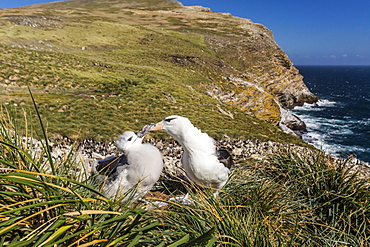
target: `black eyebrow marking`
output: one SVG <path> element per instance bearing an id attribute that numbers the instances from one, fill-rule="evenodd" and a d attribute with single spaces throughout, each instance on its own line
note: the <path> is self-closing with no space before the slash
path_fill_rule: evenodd
<path id="1" fill-rule="evenodd" d="M 164 119 L 164 121 L 169 122 L 174 119 L 177 119 L 175 117 L 173 118 L 168 118 Z"/>
<path id="2" fill-rule="evenodd" d="M 131 141 L 133 137 L 132 136 L 127 140 L 130 141 Z"/>

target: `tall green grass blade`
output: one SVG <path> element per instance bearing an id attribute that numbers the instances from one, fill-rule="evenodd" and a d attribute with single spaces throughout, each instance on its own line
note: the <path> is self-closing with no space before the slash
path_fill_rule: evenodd
<path id="1" fill-rule="evenodd" d="M 34 246 L 38 246 L 42 243 L 54 233 L 59 227 L 64 227 L 62 226 L 66 223 L 66 219 L 61 217 L 57 216 L 59 218 L 55 219 L 51 219 L 50 221 L 52 222 L 47 222 L 39 227 L 40 228 L 35 229 L 35 231 L 24 238 L 28 240 L 29 241 L 35 239 L 34 242 L 35 240 Z"/>
<path id="2" fill-rule="evenodd" d="M 39 245 L 40 247 L 45 245 L 51 242 L 52 243 L 53 243 L 52 241 L 54 240 L 62 234 L 67 233 L 69 229 L 73 227 L 73 225 L 65 225 L 63 226 L 62 226 L 55 231 L 47 240 Z"/>
<path id="3" fill-rule="evenodd" d="M 39 120 L 39 124 L 41 128 L 42 133 L 42 137 L 41 140 L 45 141 L 45 145 L 42 141 L 41 143 L 42 143 L 47 156 L 49 165 L 52 170 L 52 174 L 56 174 L 56 172 L 52 156 L 48 138 L 47 137 L 46 130 L 45 128 L 40 114 L 36 103 L 29 85 L 27 85 L 28 91 L 30 95 L 33 105 L 34 108 L 36 112 L 38 120 Z"/>
<path id="4" fill-rule="evenodd" d="M 188 247 L 195 246 L 199 244 L 203 244 L 209 241 L 209 242 L 206 246 L 210 246 L 210 244 L 215 242 L 216 240 L 213 234 L 215 232 L 215 228 L 211 229 L 200 236 L 191 240 L 187 242 L 180 246 L 184 247 Z M 208 240 L 212 240 L 210 241 Z"/>
<path id="5" fill-rule="evenodd" d="M 29 216 L 25 217 L 21 219 L 9 226 L 4 228 L 0 229 L 0 235 L 5 233 L 9 231 L 13 228 L 14 228 L 19 225 L 23 223 L 29 219 L 31 219 L 31 218 L 39 215 L 43 213 L 44 212 L 48 211 L 52 209 L 60 207 L 65 206 L 65 204 L 57 204 L 59 205 L 54 205 L 46 209 L 41 210 Z"/>
<path id="6" fill-rule="evenodd" d="M 177 247 L 181 245 L 185 244 L 189 241 L 190 237 L 190 235 L 188 234 L 186 235 L 179 240 L 167 246 L 170 247 Z"/>

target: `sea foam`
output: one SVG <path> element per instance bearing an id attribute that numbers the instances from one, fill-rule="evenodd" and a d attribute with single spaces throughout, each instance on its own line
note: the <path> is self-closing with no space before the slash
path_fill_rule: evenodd
<path id="1" fill-rule="evenodd" d="M 349 128 L 351 124 L 351 120 L 344 120 L 340 119 L 323 117 L 315 116 L 313 113 L 320 111 L 324 111 L 331 107 L 335 107 L 339 104 L 330 100 L 324 99 L 320 99 L 317 103 L 309 104 L 306 103 L 302 106 L 295 107 L 291 112 L 294 114 L 298 115 L 301 120 L 305 122 L 306 126 L 308 132 L 302 135 L 302 139 L 306 142 L 313 145 L 317 148 L 323 151 L 328 154 L 338 155 L 355 147 L 351 147 L 339 144 L 334 144 L 327 141 L 333 139 L 335 135 L 352 135 L 353 131 Z"/>
<path id="2" fill-rule="evenodd" d="M 300 107 L 296 107 L 291 111 L 306 123 L 308 132 L 302 136 L 305 141 L 328 153 L 338 156 L 352 154 L 356 155 L 362 161 L 370 162 L 370 93 L 370 66 L 299 66 L 300 73 L 304 76 L 304 81 L 308 88 L 316 95 L 321 98 L 316 104 L 305 104 Z"/>

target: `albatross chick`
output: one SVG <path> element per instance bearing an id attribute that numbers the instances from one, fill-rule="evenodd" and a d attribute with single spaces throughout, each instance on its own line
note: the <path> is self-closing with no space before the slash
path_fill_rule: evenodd
<path id="1" fill-rule="evenodd" d="M 106 180 L 103 186 L 103 192 L 107 197 L 114 198 L 119 198 L 132 189 L 136 193 L 133 195 L 133 201 L 142 198 L 153 186 L 158 180 L 162 171 L 163 165 L 163 160 L 162 156 L 157 148 L 150 144 L 142 143 L 143 138 L 152 126 L 147 125 L 141 132 L 135 133 L 131 131 L 127 131 L 122 134 L 115 143 L 119 151 L 124 152 L 124 155 L 117 157 L 112 157 L 96 162 L 95 167 L 96 171 L 106 175 Z M 128 200 L 124 198 L 123 201 Z"/>

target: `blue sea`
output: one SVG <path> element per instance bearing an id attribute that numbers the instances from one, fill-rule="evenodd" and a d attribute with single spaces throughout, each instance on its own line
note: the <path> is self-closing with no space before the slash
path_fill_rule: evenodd
<path id="1" fill-rule="evenodd" d="M 359 159 L 363 161 L 370 162 L 370 66 L 296 66 L 304 77 L 304 82 L 313 93 L 321 99 L 315 104 L 305 104 L 301 107 L 296 107 L 290 111 L 306 123 L 308 132 L 302 136 L 304 140 L 329 154 L 344 157 L 353 154 Z"/>

